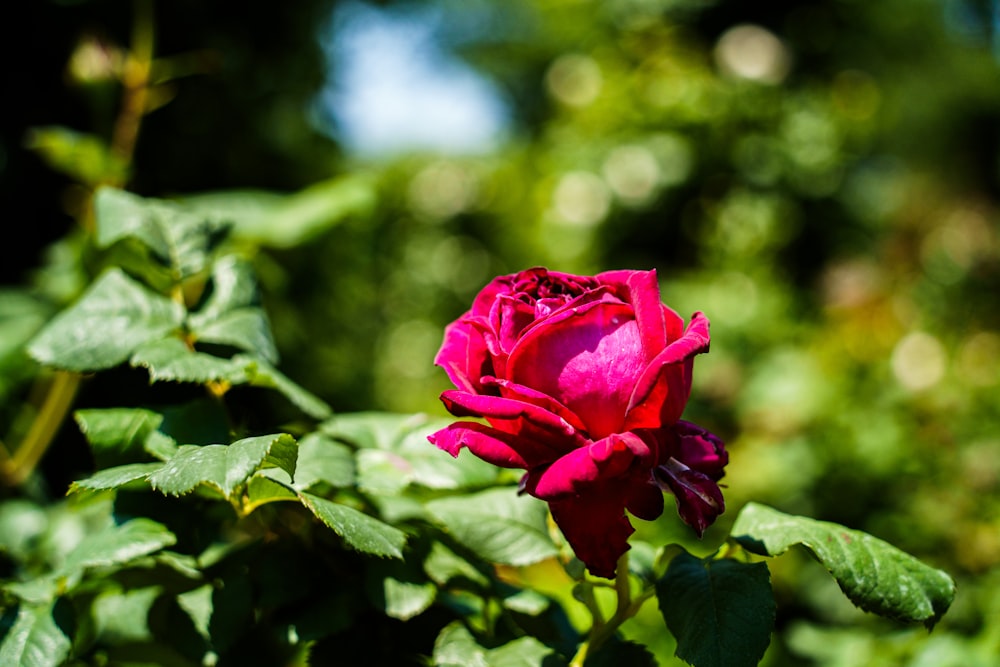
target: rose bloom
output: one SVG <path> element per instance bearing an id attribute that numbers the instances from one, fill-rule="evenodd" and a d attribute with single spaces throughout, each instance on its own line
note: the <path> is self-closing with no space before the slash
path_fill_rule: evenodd
<path id="1" fill-rule="evenodd" d="M 456 457 L 464 446 L 478 457 L 499 466 L 525 470 L 521 490 L 548 503 L 553 518 L 577 556 L 595 576 L 611 578 L 634 530 L 625 512 L 649 521 L 660 516 L 664 509 L 663 490 L 674 493 L 680 517 L 700 535 L 725 509 L 719 485 L 728 458 L 722 442 L 704 429 L 680 419 L 690 393 L 694 355 L 709 351 L 709 321 L 696 312 L 685 329 L 683 318 L 661 302 L 655 271 L 610 271 L 590 278 L 536 268 L 496 278 L 477 295 L 470 310 L 446 328 L 443 343 L 435 359 L 457 388 L 442 393 L 443 404 L 454 416 L 482 418 L 486 421 L 458 421 L 428 437 L 431 442 Z"/>

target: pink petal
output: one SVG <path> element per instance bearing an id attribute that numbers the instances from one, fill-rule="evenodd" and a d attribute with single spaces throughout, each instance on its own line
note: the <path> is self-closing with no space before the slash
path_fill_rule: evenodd
<path id="1" fill-rule="evenodd" d="M 491 464 L 506 468 L 525 468 L 529 466 L 515 445 L 525 443 L 518 443 L 516 437 L 510 434 L 498 431 L 482 424 L 471 422 L 457 422 L 428 436 L 430 442 L 456 458 L 462 448 L 466 447 L 476 456 Z"/>
<path id="2" fill-rule="evenodd" d="M 495 386 L 499 388 L 501 396 L 536 405 L 550 412 L 563 418 L 578 430 L 585 431 L 586 427 L 576 414 L 550 396 L 536 390 L 510 381 L 491 377 L 483 378 L 483 386 Z"/>
<path id="3" fill-rule="evenodd" d="M 468 318 L 464 317 L 446 326 L 443 343 L 434 360 L 435 364 L 443 368 L 456 387 L 471 392 L 481 391 L 480 376 L 495 374 L 492 365 L 485 341 L 479 329 L 470 322 Z"/>
<path id="4" fill-rule="evenodd" d="M 622 430 L 627 406 L 635 384 L 645 365 L 641 338 L 630 307 L 623 303 L 599 301 L 563 311 L 549 319 L 539 322 L 525 332 L 508 359 L 506 377 L 520 385 L 528 386 L 549 395 L 581 417 L 593 440 Z"/>
<path id="5" fill-rule="evenodd" d="M 605 484 L 626 474 L 635 459 L 648 460 L 650 449 L 637 435 L 630 434 L 613 435 L 584 447 L 573 450 L 557 459 L 549 467 L 530 471 L 527 477 L 526 491 L 530 494 L 544 500 L 555 500 L 577 494 L 590 492 L 595 485 Z"/>
<path id="6" fill-rule="evenodd" d="M 449 412 L 458 417 L 469 416 L 488 418 L 493 428 L 541 443 L 549 454 L 545 458 L 545 462 L 553 460 L 564 453 L 587 443 L 587 439 L 563 418 L 537 405 L 514 399 L 469 393 L 456 390 L 449 390 L 442 393 L 440 398 Z"/>

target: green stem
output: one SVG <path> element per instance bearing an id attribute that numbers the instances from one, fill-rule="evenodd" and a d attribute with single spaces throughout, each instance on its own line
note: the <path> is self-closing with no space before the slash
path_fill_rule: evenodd
<path id="1" fill-rule="evenodd" d="M 652 595 L 652 591 L 644 591 L 637 599 L 632 599 L 628 563 L 628 554 L 627 552 L 618 560 L 614 585 L 617 597 L 616 607 L 614 613 L 607 621 L 603 621 L 598 610 L 588 604 L 593 616 L 593 624 L 586 640 L 581 644 L 569 667 L 582 667 L 588 655 L 599 649 L 603 644 L 615 634 L 621 624 L 636 614 L 646 600 Z"/>

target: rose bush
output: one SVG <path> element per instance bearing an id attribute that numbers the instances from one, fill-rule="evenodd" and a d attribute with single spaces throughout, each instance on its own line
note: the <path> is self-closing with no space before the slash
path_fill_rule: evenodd
<path id="1" fill-rule="evenodd" d="M 683 318 L 661 302 L 655 271 L 613 271 L 591 276 L 578 276 L 536 268 L 496 278 L 477 295 L 470 310 L 448 326 L 435 362 L 445 370 L 456 388 L 440 395 L 445 406 L 454 416 L 485 418 L 485 422 L 462 420 L 429 436 L 432 443 L 456 457 L 464 446 L 477 456 L 499 466 L 526 470 L 520 485 L 524 492 L 548 502 L 553 518 L 578 557 L 594 575 L 611 578 L 634 530 L 625 512 L 649 521 L 662 515 L 664 489 L 675 495 L 680 517 L 700 535 L 725 508 L 718 483 L 728 459 L 722 441 L 700 427 L 680 419 L 690 393 L 693 357 L 709 350 L 709 322 L 702 313 L 695 313 L 685 329 Z"/>

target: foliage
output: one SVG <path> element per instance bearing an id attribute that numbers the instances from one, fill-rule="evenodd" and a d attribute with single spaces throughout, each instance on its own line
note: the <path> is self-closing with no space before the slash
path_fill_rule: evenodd
<path id="1" fill-rule="evenodd" d="M 439 3 L 453 16 L 443 37 L 509 94 L 518 122 L 513 139 L 489 156 L 408 155 L 376 163 L 345 157 L 310 128 L 303 101 L 322 82 L 313 32 L 328 3 L 309 3 L 296 12 L 251 9 L 240 15 L 194 3 L 114 5 L 96 0 L 31 8 L 56 45 L 26 65 L 4 119 L 0 166 L 6 211 L 36 245 L 6 244 L 0 300 L 0 664 L 416 664 L 471 665 L 647 664 L 992 665 L 1000 648 L 1000 529 L 996 386 L 1000 375 L 995 125 L 1000 116 L 991 28 L 974 2 L 786 3 L 587 2 Z M 492 275 L 533 265 L 581 273 L 613 268 L 657 268 L 666 300 L 685 314 L 704 309 L 713 322 L 713 350 L 698 362 L 688 416 L 724 436 L 732 456 L 725 483 L 728 512 L 697 542 L 670 518 L 640 525 L 614 583 L 586 576 L 538 501 L 517 494 L 517 477 L 465 456 L 454 460 L 427 443 L 426 435 L 448 424 L 436 399 L 447 380 L 430 365 L 443 328 Z M 754 71 L 744 44 L 769 57 Z"/>

